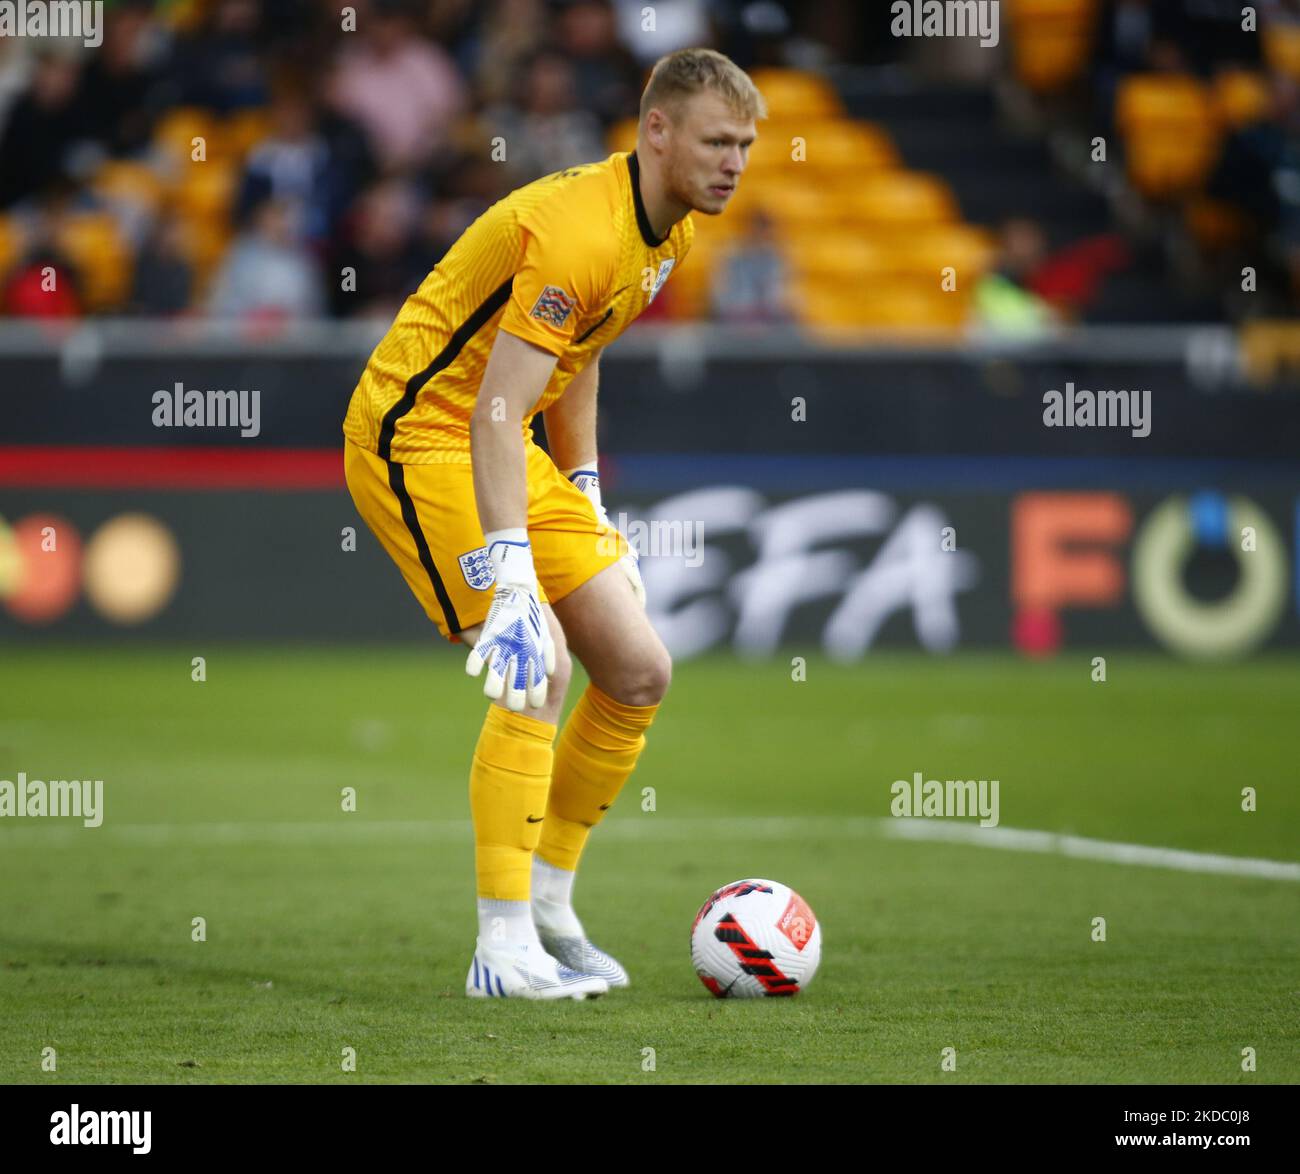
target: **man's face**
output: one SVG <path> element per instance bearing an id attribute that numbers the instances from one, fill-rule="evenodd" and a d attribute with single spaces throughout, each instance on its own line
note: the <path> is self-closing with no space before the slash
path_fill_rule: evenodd
<path id="1" fill-rule="evenodd" d="M 739 119 L 722 97 L 709 90 L 694 95 L 683 104 L 677 120 L 666 127 L 667 152 L 665 162 L 665 180 L 669 195 L 679 202 L 707 215 L 719 215 L 730 201 L 747 163 L 749 149 L 756 136 L 754 119 Z"/>

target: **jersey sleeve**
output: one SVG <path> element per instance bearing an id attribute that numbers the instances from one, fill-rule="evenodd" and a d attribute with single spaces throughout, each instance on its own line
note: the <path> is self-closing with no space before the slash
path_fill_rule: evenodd
<path id="1" fill-rule="evenodd" d="M 578 321 L 600 308 L 608 300 L 616 261 L 616 243 L 607 217 L 596 210 L 571 209 L 555 200 L 535 210 L 521 226 L 524 235 L 523 256 L 499 327 L 558 356 L 572 343 Z"/>

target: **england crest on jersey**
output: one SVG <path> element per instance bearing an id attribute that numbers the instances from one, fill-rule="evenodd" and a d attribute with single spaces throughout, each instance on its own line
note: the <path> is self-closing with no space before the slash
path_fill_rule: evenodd
<path id="1" fill-rule="evenodd" d="M 659 269 L 653 284 L 647 304 L 652 303 L 655 297 L 667 279 L 675 263 L 675 258 L 668 258 L 660 263 Z"/>
<path id="2" fill-rule="evenodd" d="M 460 555 L 458 559 L 462 573 L 468 585 L 475 590 L 485 591 L 494 584 L 495 574 L 485 546 Z"/>

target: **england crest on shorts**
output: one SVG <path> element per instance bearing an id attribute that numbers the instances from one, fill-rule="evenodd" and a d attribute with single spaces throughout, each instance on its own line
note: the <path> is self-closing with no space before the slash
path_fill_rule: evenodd
<path id="1" fill-rule="evenodd" d="M 494 584 L 495 574 L 485 546 L 460 555 L 458 561 L 467 584 L 474 590 L 485 591 Z"/>

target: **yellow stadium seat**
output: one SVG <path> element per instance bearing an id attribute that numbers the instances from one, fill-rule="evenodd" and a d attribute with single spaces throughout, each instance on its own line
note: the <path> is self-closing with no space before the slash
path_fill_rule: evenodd
<path id="1" fill-rule="evenodd" d="M 1023 84 L 1035 93 L 1044 94 L 1062 89 L 1081 76 L 1090 58 L 1092 38 L 1065 33 L 1036 33 L 1017 36 L 1013 44 L 1012 57 L 1016 75 Z"/>
<path id="2" fill-rule="evenodd" d="M 613 125 L 606 134 L 606 145 L 609 153 L 624 152 L 631 152 L 636 146 L 639 123 L 638 118 L 627 118 Z"/>
<path id="3" fill-rule="evenodd" d="M 919 172 L 893 171 L 870 175 L 844 196 L 854 217 L 868 223 L 898 226 L 950 222 L 959 218 L 957 203 L 947 183 L 938 177 Z"/>
<path id="4" fill-rule="evenodd" d="M 785 252 L 796 275 L 802 280 L 814 281 L 835 280 L 844 283 L 874 277 L 889 270 L 890 252 L 886 244 L 863 233 L 841 230 L 828 232 L 824 228 L 801 232 L 785 237 Z"/>
<path id="5" fill-rule="evenodd" d="M 1012 58 L 1014 71 L 1023 84 L 1039 94 L 1060 89 L 1081 76 L 1090 58 L 1096 20 L 1096 0 L 1012 0 L 1009 11 L 1012 34 Z"/>
<path id="6" fill-rule="evenodd" d="M 185 218 L 182 222 L 185 230 L 187 257 L 194 269 L 193 297 L 195 301 L 201 301 L 233 237 L 225 225 Z"/>
<path id="7" fill-rule="evenodd" d="M 203 163 L 194 163 L 183 173 L 175 192 L 176 205 L 187 219 L 215 221 L 224 225 L 229 220 L 235 195 L 239 172 L 235 164 L 224 159 L 210 159 Z"/>
<path id="8" fill-rule="evenodd" d="M 1271 95 L 1268 80 L 1263 74 L 1244 69 L 1230 69 L 1217 75 L 1213 83 L 1213 100 L 1221 124 L 1234 128 L 1240 128 L 1268 119 L 1271 106 Z"/>
<path id="9" fill-rule="evenodd" d="M 846 329 L 901 336 L 930 335 L 951 336 L 963 329 L 969 317 L 969 301 L 959 294 L 925 290 L 910 284 L 895 286 L 879 283 L 865 282 L 856 287 L 846 287 L 841 282 L 802 281 L 795 284 L 792 296 L 799 322 L 816 333 L 828 332 L 831 337 Z"/>
<path id="10" fill-rule="evenodd" d="M 1189 231 L 1202 250 L 1207 253 L 1216 253 L 1240 246 L 1248 239 L 1250 232 L 1250 219 L 1237 207 L 1224 201 L 1198 196 L 1190 201 L 1185 213 L 1185 222 Z"/>
<path id="11" fill-rule="evenodd" d="M 262 109 L 248 109 L 233 115 L 220 124 L 216 131 L 218 152 L 241 162 L 253 147 L 270 135 L 271 121 L 268 112 Z"/>
<path id="12" fill-rule="evenodd" d="M 123 160 L 109 160 L 103 164 L 95 175 L 91 186 L 98 195 L 111 202 L 136 205 L 152 214 L 156 213 L 163 202 L 166 193 L 164 184 L 154 170 L 145 164 Z"/>
<path id="13" fill-rule="evenodd" d="M 0 215 L 0 280 L 7 276 L 10 270 L 22 259 L 26 246 L 25 236 L 18 222 L 8 216 Z"/>
<path id="14" fill-rule="evenodd" d="M 182 33 L 199 31 L 205 14 L 211 5 L 204 0 L 165 0 L 159 6 L 158 18 L 169 28 Z"/>
<path id="15" fill-rule="evenodd" d="M 847 174 L 861 174 L 868 171 L 895 168 L 899 165 L 898 153 L 889 135 L 871 123 L 840 120 L 794 121 L 782 120 L 778 122 L 760 124 L 758 137 L 749 155 L 748 172 L 765 177 L 776 174 L 805 179 L 813 172 L 818 183 Z"/>
<path id="16" fill-rule="evenodd" d="M 800 223 L 821 224 L 838 219 L 842 211 L 841 202 L 834 191 L 829 191 L 804 179 L 784 178 L 746 183 L 743 177 L 725 217 L 738 214 L 742 220 L 751 212 L 761 210 L 779 224 L 787 225 Z"/>
<path id="17" fill-rule="evenodd" d="M 179 173 L 182 166 L 187 165 L 193 160 L 196 138 L 204 140 L 203 154 L 211 159 L 215 125 L 213 118 L 205 111 L 196 108 L 178 107 L 168 112 L 159 122 L 154 131 L 153 143 L 170 166 Z"/>
<path id="18" fill-rule="evenodd" d="M 130 249 L 122 239 L 113 216 L 107 213 L 73 213 L 58 221 L 55 230 L 55 244 L 75 266 L 82 279 L 82 289 L 87 311 L 96 312 L 117 307 L 123 303 L 130 291 L 133 269 Z"/>
<path id="19" fill-rule="evenodd" d="M 750 76 L 764 98 L 769 116 L 773 118 L 812 118 L 841 117 L 844 113 L 843 104 L 838 94 L 830 83 L 818 75 L 794 69 L 764 67 L 751 71 Z"/>
<path id="20" fill-rule="evenodd" d="M 1265 59 L 1271 69 L 1294 79 L 1300 80 L 1300 24 L 1288 22 L 1274 21 L 1267 24 L 1262 31 L 1262 43 Z"/>
<path id="21" fill-rule="evenodd" d="M 1144 74 L 1130 77 L 1121 82 L 1117 95 L 1116 118 L 1124 138 L 1129 176 L 1141 192 L 1155 199 L 1175 198 L 1198 189 L 1218 158 L 1220 135 L 1216 111 L 1207 87 L 1194 77 L 1183 75 Z"/>
<path id="22" fill-rule="evenodd" d="M 971 289 L 978 280 L 995 263 L 998 247 L 993 234 L 984 229 L 962 224 L 941 224 L 926 226 L 892 238 L 890 249 L 893 258 L 894 272 L 940 288 L 946 270 L 952 269 L 958 291 Z"/>

